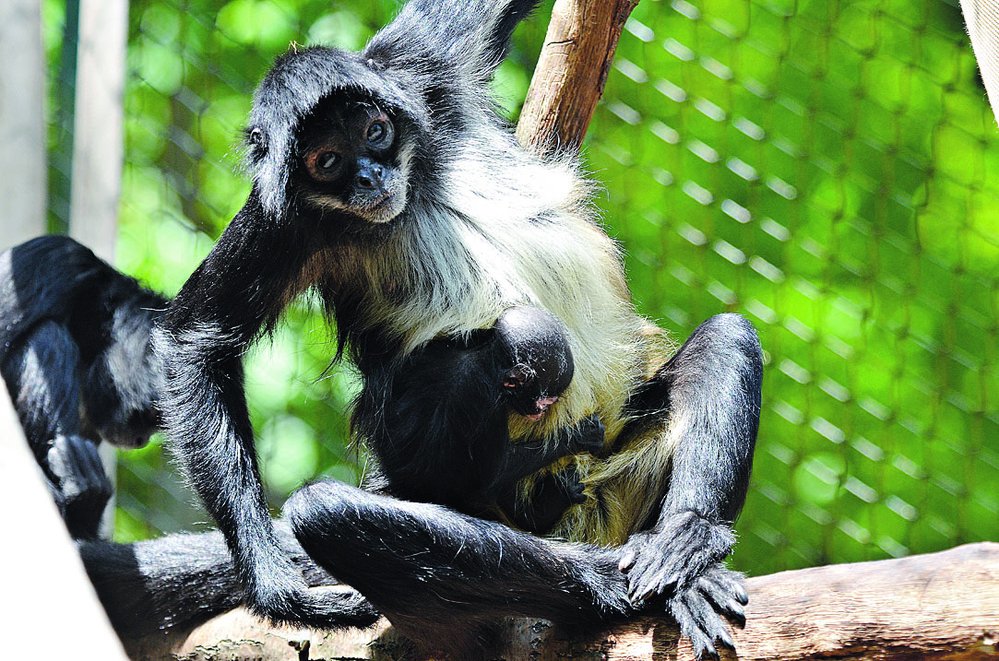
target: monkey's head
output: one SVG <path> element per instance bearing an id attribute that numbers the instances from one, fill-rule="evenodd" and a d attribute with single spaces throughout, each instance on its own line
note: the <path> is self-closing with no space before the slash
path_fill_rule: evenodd
<path id="1" fill-rule="evenodd" d="M 246 134 L 249 170 L 253 173 L 255 194 L 270 217 L 285 218 L 290 211 L 332 213 L 374 224 L 384 224 L 398 216 L 406 207 L 411 171 L 419 145 L 426 145 L 429 132 L 429 112 L 421 96 L 407 91 L 406 72 L 358 54 L 318 46 L 287 53 L 278 59 L 257 90 Z"/>
<path id="2" fill-rule="evenodd" d="M 574 365 L 566 328 L 562 322 L 547 312 L 536 307 L 509 307 L 494 324 L 500 355 L 500 384 L 506 400 L 514 411 L 533 420 L 540 419 L 571 383 L 574 372 Z"/>
<path id="3" fill-rule="evenodd" d="M 292 179 L 296 192 L 307 203 L 324 210 L 341 211 L 371 223 L 385 223 L 395 218 L 405 208 L 411 151 L 407 146 L 404 119 L 392 116 L 373 101 L 365 99 L 356 100 L 340 95 L 325 100 L 301 124 L 296 136 L 297 162 Z"/>

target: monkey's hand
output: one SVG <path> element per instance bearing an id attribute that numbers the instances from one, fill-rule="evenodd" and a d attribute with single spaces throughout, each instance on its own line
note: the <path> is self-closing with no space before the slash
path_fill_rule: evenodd
<path id="1" fill-rule="evenodd" d="M 580 504 L 586 502 L 586 497 L 584 491 L 584 485 L 581 480 L 575 463 L 570 465 L 555 475 L 561 487 L 569 504 Z"/>
<path id="2" fill-rule="evenodd" d="M 734 535 L 727 525 L 710 521 L 693 512 L 687 511 L 673 515 L 660 522 L 651 530 L 633 535 L 621 549 L 619 568 L 628 575 L 629 597 L 636 608 L 642 608 L 646 602 L 661 596 L 665 598 L 667 609 L 680 625 L 682 633 L 690 638 L 699 656 L 717 656 L 713 644 L 716 639 L 727 646 L 731 641 L 717 612 L 740 619 L 731 603 L 745 603 L 745 595 L 735 574 L 725 569 L 721 562 L 729 553 L 734 543 Z M 710 575 L 716 579 L 707 586 L 702 581 Z"/>
<path id="3" fill-rule="evenodd" d="M 572 454 L 586 452 L 599 456 L 603 453 L 605 440 L 605 428 L 597 415 L 593 414 L 579 423 L 570 437 L 569 449 Z"/>
<path id="4" fill-rule="evenodd" d="M 255 613 L 278 624 L 289 624 L 324 630 L 334 630 L 352 627 L 367 627 L 375 623 L 381 615 L 359 592 L 347 586 L 307 588 L 304 582 L 291 584 L 282 583 L 276 590 L 274 582 L 269 582 L 269 589 L 259 586 L 250 593 L 254 596 L 248 604 Z"/>
<path id="5" fill-rule="evenodd" d="M 87 439 L 75 435 L 67 436 L 60 435 L 55 438 L 47 452 L 46 459 L 51 477 L 50 489 L 72 537 L 76 539 L 97 538 L 101 516 L 113 492 L 113 487 L 103 468 L 96 444 Z"/>

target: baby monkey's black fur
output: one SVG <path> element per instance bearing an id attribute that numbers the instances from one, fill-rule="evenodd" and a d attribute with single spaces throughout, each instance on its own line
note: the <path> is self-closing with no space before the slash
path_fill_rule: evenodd
<path id="1" fill-rule="evenodd" d="M 68 237 L 52 236 L 33 239 L 0 254 L 0 367 L 26 436 L 71 534 L 80 539 L 97 537 L 100 517 L 113 489 L 100 463 L 96 445 L 103 440 L 121 447 L 141 447 L 160 424 L 155 404 L 161 381 L 160 361 L 151 353 L 150 336 L 152 326 L 166 307 L 166 300 L 113 269 L 86 248 Z"/>
<path id="2" fill-rule="evenodd" d="M 435 341 L 403 359 L 400 365 L 374 372 L 367 379 L 353 419 L 377 458 L 385 492 L 406 500 L 442 504 L 468 514 L 494 518 L 501 512 L 520 528 L 545 534 L 572 504 L 582 502 L 582 486 L 572 467 L 543 477 L 526 498 L 517 498 L 516 483 L 563 457 L 582 452 L 600 452 L 604 442 L 603 427 L 594 415 L 579 425 L 557 431 L 554 437 L 511 443 L 507 421 L 511 413 L 539 420 L 570 384 L 573 373 L 572 355 L 563 323 L 541 309 L 521 306 L 507 309 L 490 329 L 475 331 L 467 337 Z"/>

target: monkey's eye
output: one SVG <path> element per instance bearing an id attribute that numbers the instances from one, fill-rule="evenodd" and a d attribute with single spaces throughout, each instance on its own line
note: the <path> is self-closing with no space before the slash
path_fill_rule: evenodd
<path id="1" fill-rule="evenodd" d="M 390 121 L 386 118 L 376 118 L 369 123 L 367 127 L 365 136 L 367 141 L 372 147 L 384 149 L 390 146 L 394 138 L 394 130 Z"/>
<path id="2" fill-rule="evenodd" d="M 330 181 L 336 178 L 339 173 L 342 157 L 336 151 L 326 150 L 318 150 L 307 155 L 306 160 L 306 164 L 310 174 L 314 179 L 325 181 Z"/>

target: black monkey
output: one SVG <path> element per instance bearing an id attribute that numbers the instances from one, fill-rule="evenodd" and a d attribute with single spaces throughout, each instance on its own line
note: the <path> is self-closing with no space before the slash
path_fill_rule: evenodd
<path id="1" fill-rule="evenodd" d="M 584 502 L 582 486 L 572 466 L 538 480 L 528 498 L 518 498 L 516 483 L 559 459 L 578 452 L 601 451 L 605 429 L 594 416 L 575 426 L 557 431 L 553 437 L 511 444 L 507 424 L 510 412 L 539 421 L 570 384 L 574 369 L 564 325 L 544 310 L 522 306 L 505 310 L 492 328 L 474 331 L 468 337 L 436 340 L 407 356 L 398 366 L 369 374 L 354 414 L 358 434 L 367 439 L 377 458 L 380 483 L 365 486 L 407 500 L 438 503 L 472 515 L 496 517 L 499 510 L 520 528 L 542 533 L 552 528 L 570 505 Z"/>
<path id="2" fill-rule="evenodd" d="M 494 113 L 486 85 L 516 25 L 534 6 L 534 0 L 414 0 L 358 54 L 323 48 L 302 49 L 280 59 L 257 90 L 248 136 L 254 185 L 248 201 L 164 315 L 154 343 L 165 364 L 164 422 L 192 481 L 221 528 L 252 607 L 271 618 L 328 627 L 364 619 L 355 599 L 328 592 L 310 592 L 277 539 L 260 487 L 242 384 L 241 356 L 249 344 L 273 327 L 289 300 L 311 286 L 320 293 L 368 389 L 381 371 L 396 371 L 408 355 L 436 339 L 488 328 L 512 305 L 536 305 L 564 321 L 576 368 L 572 383 L 540 422 L 510 417 L 512 441 L 543 438 L 595 415 L 606 425 L 606 457 L 580 455 L 555 462 L 573 465 L 585 487 L 586 502 L 569 509 L 552 531 L 555 536 L 614 548 L 551 542 L 428 504 L 413 505 L 328 482 L 301 491 L 287 507 L 296 533 L 320 563 L 392 617 L 412 620 L 444 613 L 474 621 L 506 612 L 569 620 L 609 617 L 659 607 L 673 615 L 701 653 L 714 653 L 714 641 L 729 642 L 718 612 L 738 617 L 744 598 L 737 578 L 721 564 L 734 542 L 730 528 L 745 498 L 758 422 L 762 361 L 758 339 L 748 322 L 732 314 L 711 318 L 664 364 L 669 347 L 660 332 L 633 311 L 617 247 L 598 226 L 585 183 L 569 154 L 542 160 L 522 150 Z"/>
<path id="3" fill-rule="evenodd" d="M 166 307 L 166 300 L 113 269 L 83 246 L 68 237 L 50 236 L 34 239 L 7 250 L 0 257 L 0 367 L 30 445 L 72 535 L 79 538 L 96 537 L 102 512 L 111 494 L 111 485 L 101 465 L 96 446 L 102 439 L 119 447 L 142 447 L 160 424 L 155 404 L 160 385 L 160 362 L 152 353 L 150 339 L 153 323 Z"/>

